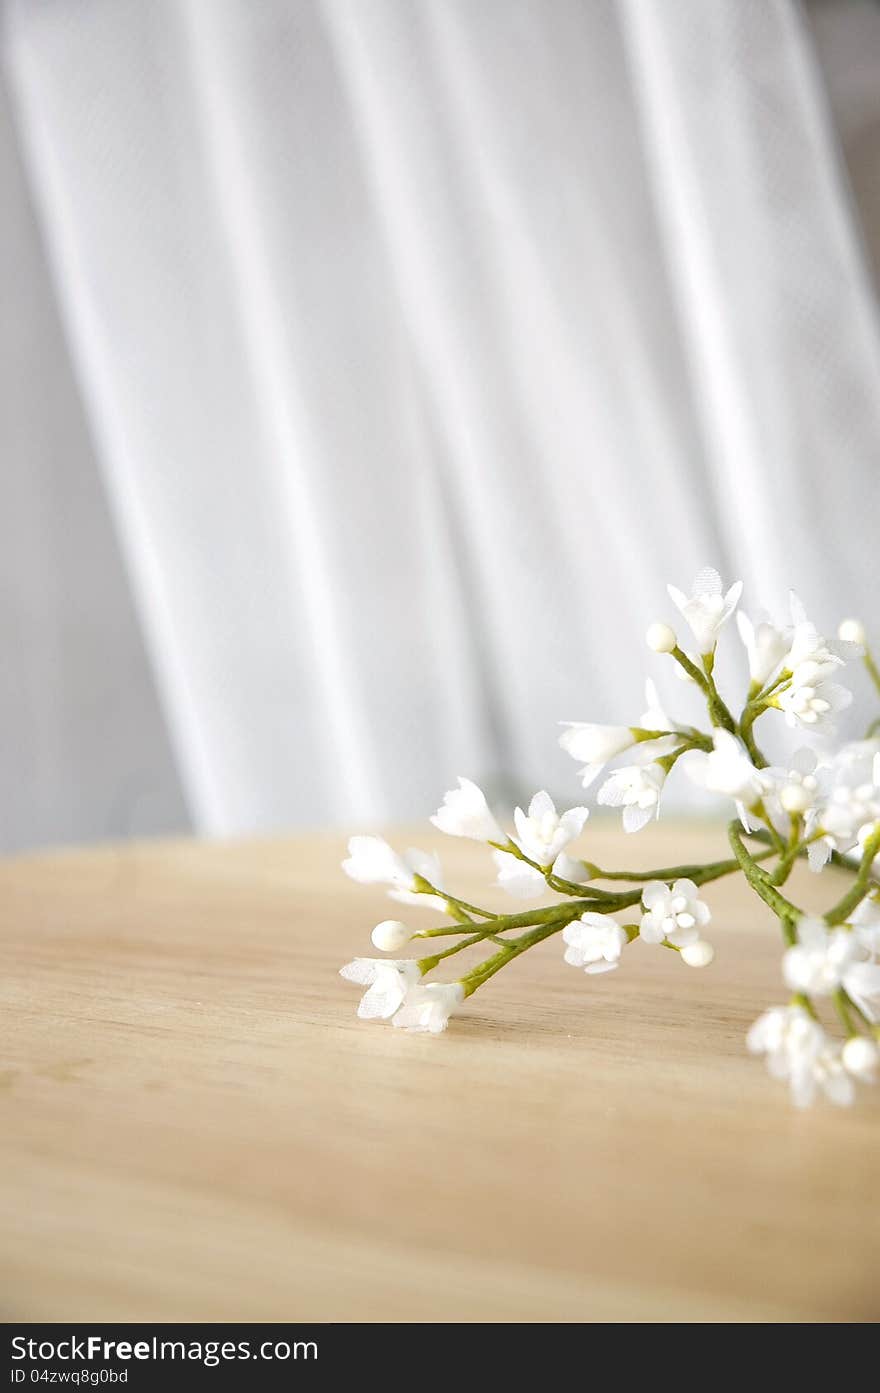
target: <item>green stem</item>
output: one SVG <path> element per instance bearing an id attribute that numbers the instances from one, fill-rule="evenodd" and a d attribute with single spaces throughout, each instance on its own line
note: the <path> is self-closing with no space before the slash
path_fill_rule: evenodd
<path id="1" fill-rule="evenodd" d="M 607 895 L 603 902 L 580 897 L 565 904 L 508 916 L 499 916 L 492 924 L 464 937 L 461 942 L 446 950 L 418 961 L 423 975 L 430 971 L 442 960 L 474 944 L 489 939 L 499 945 L 499 951 L 460 978 L 465 990 L 465 995 L 469 995 L 509 962 L 534 945 L 559 932 L 586 909 L 601 913 L 626 909 L 640 902 L 642 891 L 640 885 L 632 890 Z M 651 874 L 657 878 L 675 879 L 683 871 L 697 884 L 701 885 L 735 872 L 742 864 L 737 858 L 705 865 L 690 865 L 666 868 Z M 424 938 L 453 934 L 461 930 L 445 926 L 438 929 L 421 931 L 413 937 Z M 518 927 L 527 927 L 528 931 L 517 939 L 507 940 L 497 937 L 499 932 Z M 626 928 L 631 939 L 637 935 L 638 928 L 634 925 Z M 761 860 L 773 854 L 771 849 L 761 853 Z M 748 858 L 758 871 L 757 862 Z"/>
<path id="2" fill-rule="evenodd" d="M 785 883 L 789 876 L 795 862 L 809 843 L 800 841 L 800 819 L 792 815 L 791 822 L 791 832 L 788 845 L 771 876 L 771 883 L 776 886 L 780 886 Z"/>
<path id="3" fill-rule="evenodd" d="M 880 693 L 880 670 L 870 650 L 866 647 L 863 659 L 864 664 L 876 688 Z"/>
<path id="4" fill-rule="evenodd" d="M 459 923 L 469 923 L 473 921 L 469 916 L 476 915 L 484 919 L 493 920 L 500 917 L 495 913 L 468 903 L 435 886 L 417 873 L 413 879 L 414 888 L 417 893 L 424 894 L 431 894 L 446 901 L 451 917 L 457 919 Z"/>
<path id="5" fill-rule="evenodd" d="M 511 840 L 507 844 L 489 843 L 495 848 L 502 851 L 529 866 L 543 876 L 549 888 L 559 893 L 571 896 L 583 897 L 585 893 L 585 886 L 554 875 L 551 866 L 543 866 L 526 855 L 516 843 Z M 591 898 L 602 899 L 609 899 L 609 892 L 591 886 L 586 892 Z"/>
<path id="6" fill-rule="evenodd" d="M 880 1027 L 874 1022 L 871 1019 L 843 988 L 840 988 L 840 994 L 845 1000 L 846 1007 L 857 1015 L 863 1026 L 867 1028 L 869 1032 L 876 1034 L 880 1031 Z"/>
<path id="7" fill-rule="evenodd" d="M 829 862 L 834 868 L 845 871 L 852 874 L 855 868 L 853 863 L 836 851 L 832 851 Z M 869 876 L 869 889 L 880 888 L 880 880 L 873 876 Z"/>
<path id="8" fill-rule="evenodd" d="M 852 862 L 836 851 L 832 851 L 828 864 L 837 870 L 852 874 L 856 868 Z M 756 829 L 750 835 L 752 839 L 761 841 L 765 843 L 773 841 L 770 835 L 765 829 Z M 870 875 L 868 883 L 869 889 L 880 888 L 880 880 Z M 798 859 L 804 858 L 807 854 L 809 842 L 804 842 L 798 853 Z M 809 840 L 817 840 L 818 836 Z"/>
<path id="9" fill-rule="evenodd" d="M 755 720 L 766 709 L 761 703 L 749 702 L 742 712 L 738 726 L 738 732 L 756 769 L 767 768 L 768 762 L 755 741 L 752 730 Z"/>
<path id="10" fill-rule="evenodd" d="M 732 715 L 720 696 L 712 675 L 714 664 L 714 653 L 703 655 L 703 669 L 698 668 L 677 645 L 672 651 L 671 655 L 688 675 L 698 686 L 706 698 L 710 718 L 713 726 L 725 728 L 732 733 L 736 733 L 736 724 Z"/>
<path id="11" fill-rule="evenodd" d="M 873 862 L 880 851 L 880 822 L 868 838 L 855 880 L 850 889 L 825 915 L 825 921 L 830 927 L 844 922 L 852 911 L 859 905 L 869 892 L 873 883 L 871 873 Z"/>
<path id="12" fill-rule="evenodd" d="M 756 803 L 751 806 L 748 811 L 763 820 L 766 825 L 767 835 L 777 854 L 783 856 L 786 851 L 786 843 L 774 826 L 765 806 L 763 799 L 759 799 Z"/>
<path id="13" fill-rule="evenodd" d="M 473 916 L 457 906 L 456 902 L 451 900 L 447 896 L 447 911 L 450 917 L 458 923 L 464 925 L 475 923 Z"/>
<path id="14" fill-rule="evenodd" d="M 504 944 L 497 953 L 460 978 L 466 996 L 470 995 L 509 962 L 531 947 L 558 932 L 576 917 L 580 908 L 580 904 L 574 906 L 570 905 L 555 919 L 530 930 L 519 938 Z M 692 877 L 697 884 L 703 884 L 734 871 L 740 863 L 738 858 L 733 862 L 721 862 L 711 866 L 696 868 Z M 626 908 L 638 902 L 642 896 L 639 889 L 614 897 L 618 908 Z M 598 911 L 602 913 L 609 912 L 611 905 L 603 905 Z"/>
<path id="15" fill-rule="evenodd" d="M 564 927 L 564 923 L 556 923 L 536 928 L 507 944 L 494 955 L 463 976 L 460 980 L 466 997 L 471 995 L 488 980 L 511 961 L 529 948 L 558 932 Z"/>
<path id="16" fill-rule="evenodd" d="M 488 930 L 482 930 L 469 935 L 456 944 L 447 949 L 421 959 L 417 960 L 421 973 L 425 975 L 434 969 L 442 960 L 452 956 L 478 942 L 489 940 L 501 945 L 504 941 Z"/>
<path id="17" fill-rule="evenodd" d="M 735 856 L 748 882 L 759 896 L 779 917 L 786 942 L 791 945 L 796 942 L 795 924 L 802 916 L 802 911 L 778 891 L 772 883 L 772 877 L 756 862 L 747 849 L 742 838 L 739 823 L 733 820 L 728 827 L 728 836 Z"/>
<path id="18" fill-rule="evenodd" d="M 850 1037 L 858 1033 L 852 1022 L 848 1009 L 850 1004 L 849 998 L 844 989 L 840 988 L 833 993 L 833 1003 L 846 1035 Z"/>
<path id="19" fill-rule="evenodd" d="M 819 1022 L 819 1016 L 813 1003 L 807 995 L 801 992 L 794 992 L 791 998 L 791 1004 L 801 1006 L 815 1021 Z"/>
<path id="20" fill-rule="evenodd" d="M 509 930 L 560 920 L 565 923 L 568 917 L 575 917 L 586 910 L 599 908 L 597 902 L 586 898 L 571 900 L 567 903 L 529 910 L 518 914 L 503 916 L 497 915 L 485 930 L 480 930 L 484 937 Z M 420 930 L 412 936 L 415 940 L 454 935 L 462 932 L 462 928 L 445 925 L 437 928 Z"/>
<path id="21" fill-rule="evenodd" d="M 660 757 L 655 761 L 665 772 L 667 776 L 670 773 L 678 759 L 685 753 L 693 749 L 698 747 L 692 740 L 684 740 L 686 741 L 668 754 Z"/>
<path id="22" fill-rule="evenodd" d="M 600 901 L 609 898 L 610 893 L 592 885 L 579 884 L 554 875 L 549 871 L 544 871 L 545 879 L 549 888 L 557 893 L 584 898 L 585 894 Z"/>
<path id="23" fill-rule="evenodd" d="M 710 717 L 714 726 L 723 728 L 734 734 L 737 734 L 737 724 L 732 714 L 721 697 L 713 677 L 714 665 L 714 651 L 703 656 L 703 664 L 706 680 L 705 689 Z"/>
<path id="24" fill-rule="evenodd" d="M 705 694 L 708 690 L 705 675 L 688 657 L 685 652 L 677 646 L 671 651 L 671 655 Z"/>
<path id="25" fill-rule="evenodd" d="M 686 864 L 657 868 L 641 872 L 607 871 L 595 867 L 596 878 L 608 880 L 636 881 L 643 882 L 651 880 L 657 880 L 669 882 L 681 878 L 694 879 L 698 875 L 711 871 L 720 875 L 729 874 L 741 868 L 738 861 L 729 859 L 708 864 Z M 768 848 L 752 859 L 758 861 L 765 860 L 776 853 L 773 848 Z"/>
<path id="26" fill-rule="evenodd" d="M 659 868 L 639 873 L 596 871 L 604 878 L 640 882 L 636 889 L 621 892 L 595 891 L 591 887 L 583 894 L 584 887 L 577 887 L 581 894 L 567 903 L 532 909 L 511 915 L 496 915 L 490 926 L 480 932 L 484 938 L 513 929 L 556 923 L 562 926 L 585 911 L 612 913 L 636 905 L 641 899 L 641 882 L 654 879 L 670 882 L 680 878 L 690 878 L 698 887 L 740 870 L 741 862 L 737 857 L 706 864 L 688 864 Z M 454 935 L 463 931 L 460 927 L 445 925 L 436 928 L 420 930 L 413 935 L 414 940 Z M 750 860 L 755 864 L 773 855 L 775 850 L 769 848 Z"/>

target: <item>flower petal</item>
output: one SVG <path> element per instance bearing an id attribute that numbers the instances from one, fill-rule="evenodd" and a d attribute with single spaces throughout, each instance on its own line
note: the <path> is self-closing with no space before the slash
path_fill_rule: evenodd
<path id="1" fill-rule="evenodd" d="M 623 817 L 623 830 L 627 833 L 633 833 L 639 831 L 651 821 L 655 815 L 655 808 L 644 809 L 631 805 L 624 808 Z"/>

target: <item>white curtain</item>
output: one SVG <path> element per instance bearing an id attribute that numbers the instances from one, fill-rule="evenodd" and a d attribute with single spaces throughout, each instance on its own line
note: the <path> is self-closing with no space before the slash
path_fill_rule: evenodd
<path id="1" fill-rule="evenodd" d="M 635 719 L 643 709 L 645 623 L 664 614 L 665 580 L 683 584 L 710 562 L 778 608 L 793 583 L 826 626 L 880 594 L 876 522 L 880 509 L 880 345 L 876 312 L 803 18 L 791 0 L 9 0 L 4 47 L 19 136 L 69 348 L 183 784 L 197 828 L 213 833 L 346 821 L 360 824 L 424 813 L 460 771 L 505 794 L 574 785 L 556 741 L 556 719 Z"/>

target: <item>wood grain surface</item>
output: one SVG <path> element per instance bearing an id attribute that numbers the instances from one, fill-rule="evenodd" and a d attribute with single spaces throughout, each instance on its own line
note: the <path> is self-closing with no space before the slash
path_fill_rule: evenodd
<path id="1" fill-rule="evenodd" d="M 154 844 L 23 857 L 1 863 L 0 1213 L 4 1319 L 112 1320 L 874 1320 L 879 1314 L 878 1100 L 865 1090 L 856 1109 L 798 1112 L 744 1049 L 745 1029 L 761 1008 L 780 1000 L 779 946 L 771 918 L 738 880 L 710 887 L 717 960 L 707 971 L 687 969 L 673 953 L 634 944 L 621 971 L 591 978 L 563 964 L 558 938 L 535 949 L 481 990 L 440 1038 L 414 1036 L 356 1019 L 357 989 L 335 976 L 339 964 L 369 949 L 368 929 L 390 909 L 380 890 L 352 885 L 339 874 L 342 838 L 314 838 L 246 844 Z M 645 865 L 725 854 L 723 831 L 706 826 L 654 827 L 635 840 L 597 823 L 588 836 L 591 858 Z M 486 852 L 472 844 L 443 839 L 450 884 L 475 897 L 486 880 Z M 427 927 L 436 917 L 412 909 L 411 922 Z M 816 893 L 807 873 L 798 872 L 798 891 Z"/>

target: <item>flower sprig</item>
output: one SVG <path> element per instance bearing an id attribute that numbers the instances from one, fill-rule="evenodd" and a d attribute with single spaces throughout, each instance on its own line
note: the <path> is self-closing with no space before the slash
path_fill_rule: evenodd
<path id="1" fill-rule="evenodd" d="M 477 784 L 461 777 L 430 821 L 445 834 L 485 844 L 494 862 L 497 887 L 524 901 L 553 896 L 552 902 L 502 914 L 462 899 L 447 888 L 438 856 L 411 849 L 399 855 L 379 836 L 353 836 L 343 868 L 353 880 L 383 885 L 398 903 L 429 908 L 444 916 L 442 924 L 414 930 L 398 919 L 383 920 L 372 929 L 372 943 L 382 953 L 398 953 L 406 944 L 424 943 L 423 957 L 354 959 L 340 974 L 365 989 L 357 1011 L 362 1018 L 387 1020 L 403 1030 L 441 1033 L 464 1002 L 509 963 L 551 937 L 562 937 L 564 962 L 591 975 L 617 970 L 635 943 L 672 950 L 691 968 L 710 965 L 715 949 L 703 935 L 712 915 L 701 889 L 724 876 L 739 873 L 778 920 L 784 947 L 780 974 L 791 996 L 759 1017 L 747 1035 L 748 1050 L 764 1055 L 771 1075 L 788 1081 L 794 1102 L 803 1107 L 822 1093 L 837 1105 L 852 1102 L 857 1082 L 873 1082 L 880 1066 L 880 716 L 872 717 L 863 740 L 833 746 L 834 717 L 852 702 L 851 692 L 837 680 L 844 665 L 860 658 L 879 696 L 880 674 L 861 621 L 845 619 L 833 641 L 822 636 L 793 594 L 784 624 L 740 611 L 741 581 L 725 589 L 716 570 L 701 570 L 688 595 L 670 585 L 669 595 L 693 637 L 695 652 L 681 646 L 675 630 L 662 620 L 650 624 L 645 639 L 652 652 L 668 656 L 704 699 L 708 729 L 670 719 L 651 680 L 647 684 L 647 711 L 631 726 L 566 721 L 559 743 L 579 764 L 584 789 L 602 777 L 595 801 L 621 810 L 624 831 L 635 833 L 659 814 L 664 786 L 679 762 L 702 789 L 733 801 L 735 814 L 728 826 L 731 856 L 706 864 L 687 863 L 644 871 L 604 868 L 572 854 L 590 816 L 584 804 L 560 811 L 545 790 L 514 811 L 512 831 L 504 830 Z M 848 875 L 848 886 L 820 917 L 807 914 L 785 891 L 792 868 L 802 859 L 818 874 L 828 865 Z M 733 615 L 748 659 L 749 685 L 737 715 L 717 685 L 715 663 L 719 637 Z M 781 763 L 771 764 L 758 743 L 758 723 L 777 717 L 810 743 L 795 747 Z M 454 980 L 433 980 L 433 973 L 468 948 L 484 948 L 487 955 Z M 833 1039 L 820 1021 L 826 999 L 836 1014 L 841 1033 Z"/>

